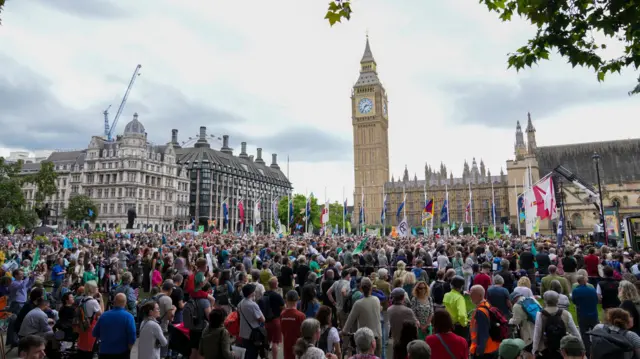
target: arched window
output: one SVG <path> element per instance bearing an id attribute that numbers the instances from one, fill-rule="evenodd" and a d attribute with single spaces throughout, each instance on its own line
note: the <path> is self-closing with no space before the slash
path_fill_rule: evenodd
<path id="1" fill-rule="evenodd" d="M 575 213 L 571 215 L 571 220 L 574 227 L 578 228 L 583 226 L 583 222 L 582 217 L 579 213 Z"/>
<path id="2" fill-rule="evenodd" d="M 612 206 L 616 208 L 620 208 L 621 207 L 621 203 L 622 203 L 620 199 L 616 197 L 612 199 Z"/>

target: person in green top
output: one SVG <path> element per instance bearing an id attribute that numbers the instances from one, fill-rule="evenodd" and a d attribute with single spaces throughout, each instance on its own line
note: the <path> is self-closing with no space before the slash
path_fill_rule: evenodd
<path id="1" fill-rule="evenodd" d="M 315 255 L 312 255 L 310 264 L 309 266 L 312 271 L 316 273 L 320 273 L 321 271 L 321 269 L 319 264 L 317 261 L 317 254 L 313 254 Z"/>
<path id="2" fill-rule="evenodd" d="M 465 279 L 459 276 L 455 276 L 451 281 L 451 291 L 445 294 L 443 300 L 445 307 L 451 316 L 454 326 L 454 333 L 464 338 L 468 341 L 469 337 L 468 315 L 464 296 L 462 295 Z"/>
<path id="3" fill-rule="evenodd" d="M 85 270 L 83 274 L 82 281 L 83 284 L 88 282 L 89 281 L 97 281 L 97 275 L 96 275 L 94 267 L 92 263 L 88 263 L 86 264 L 85 265 Z"/>

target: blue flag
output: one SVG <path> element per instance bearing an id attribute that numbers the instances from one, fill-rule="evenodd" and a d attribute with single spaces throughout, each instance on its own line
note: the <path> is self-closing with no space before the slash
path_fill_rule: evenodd
<path id="1" fill-rule="evenodd" d="M 441 219 L 441 223 L 444 223 L 448 221 L 448 200 L 445 200 L 442 208 L 440 217 Z"/>
<path id="2" fill-rule="evenodd" d="M 223 202 L 223 224 L 227 224 L 229 219 L 228 216 L 229 215 L 227 203 L 225 202 Z"/>
<path id="3" fill-rule="evenodd" d="M 400 215 L 402 212 L 405 205 L 405 201 L 403 198 L 403 200 L 400 204 L 398 208 L 396 216 L 398 221 L 400 221 Z"/>
<path id="4" fill-rule="evenodd" d="M 386 211 L 387 197 L 385 194 L 383 201 L 383 207 L 381 211 L 381 223 L 384 223 L 385 221 L 386 215 Z"/>

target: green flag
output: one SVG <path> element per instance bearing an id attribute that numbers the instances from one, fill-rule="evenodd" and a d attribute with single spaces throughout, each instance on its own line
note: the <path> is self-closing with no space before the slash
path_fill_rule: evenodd
<path id="1" fill-rule="evenodd" d="M 361 253 L 364 249 L 368 240 L 368 237 L 363 239 L 352 253 L 353 255 Z"/>
<path id="2" fill-rule="evenodd" d="M 204 225 L 199 225 L 198 228 L 198 233 L 204 233 Z"/>
<path id="3" fill-rule="evenodd" d="M 495 238 L 495 230 L 493 226 L 489 226 L 487 234 L 488 238 L 492 239 Z"/>
<path id="4" fill-rule="evenodd" d="M 351 224 L 350 222 L 346 222 L 346 225 L 347 229 L 346 233 L 351 233 Z"/>
<path id="5" fill-rule="evenodd" d="M 507 235 L 511 234 L 510 233 L 508 225 L 505 223 L 503 227 L 503 232 Z"/>
<path id="6" fill-rule="evenodd" d="M 39 247 L 37 247 L 31 265 L 31 270 L 34 270 L 38 263 L 40 259 L 40 252 Z"/>
<path id="7" fill-rule="evenodd" d="M 454 221 L 451 228 L 452 231 L 456 229 L 456 225 Z"/>
<path id="8" fill-rule="evenodd" d="M 537 249 L 536 249 L 534 241 L 532 241 L 531 246 L 531 252 L 534 257 L 535 258 L 537 254 Z M 535 268 L 538 268 L 538 264 L 537 261 L 534 261 Z"/>

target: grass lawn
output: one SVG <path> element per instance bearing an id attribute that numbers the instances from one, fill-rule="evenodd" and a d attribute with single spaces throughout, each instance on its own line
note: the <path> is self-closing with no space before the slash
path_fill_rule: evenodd
<path id="1" fill-rule="evenodd" d="M 572 303 L 570 303 L 569 310 L 573 318 L 575 324 L 578 325 L 578 317 L 577 317 L 575 305 Z M 469 295 L 467 295 L 463 296 L 465 297 L 466 304 L 468 311 L 471 311 L 475 306 L 472 302 Z M 600 304 L 598 304 L 598 312 L 600 321 L 602 321 L 603 317 L 603 313 L 604 313 Z M 543 301 L 542 299 L 538 299 L 538 301 L 543 308 L 544 306 Z"/>

